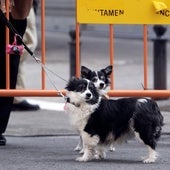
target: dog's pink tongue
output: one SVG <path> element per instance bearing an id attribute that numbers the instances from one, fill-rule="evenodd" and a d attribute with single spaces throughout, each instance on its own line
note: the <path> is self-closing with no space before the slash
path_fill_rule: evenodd
<path id="1" fill-rule="evenodd" d="M 65 102 L 64 109 L 65 110 L 67 110 L 67 104 Z"/>

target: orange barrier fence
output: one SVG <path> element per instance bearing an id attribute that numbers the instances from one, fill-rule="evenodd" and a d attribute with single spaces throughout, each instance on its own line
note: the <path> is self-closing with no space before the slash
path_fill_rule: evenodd
<path id="1" fill-rule="evenodd" d="M 0 96 L 36 96 L 47 97 L 52 96 L 54 97 L 61 96 L 60 93 L 56 90 L 47 90 L 46 87 L 46 74 L 44 69 L 42 68 L 41 74 L 42 80 L 42 88 L 40 89 L 29 89 L 31 90 L 26 89 L 24 90 L 10 89 L 9 80 L 10 80 L 9 67 L 9 56 L 7 53 L 6 58 L 6 89 L 0 89 Z M 170 90 L 118 90 L 114 89 L 114 71 L 111 76 L 111 89 L 108 93 L 108 95 L 114 97 L 114 96 L 119 97 L 135 96 L 136 97 L 142 96 L 151 97 L 170 97 Z M 148 57 L 147 41 L 147 25 L 143 25 L 143 71 L 144 69 L 143 75 L 143 79 L 144 89 L 147 89 L 148 79 L 148 60 L 147 55 Z M 45 64 L 46 60 L 45 55 L 46 57 L 45 34 L 45 1 L 41 0 L 41 53 L 41 58 L 42 64 L 46 65 Z M 76 20 L 76 72 L 76 76 L 80 78 L 80 29 L 80 25 Z M 109 33 L 110 51 L 110 64 L 114 66 L 114 26 L 110 24 L 109 27 Z M 6 32 L 6 42 L 9 43 L 9 31 L 7 27 Z M 7 9 L 7 13 L 6 17 L 9 18 L 9 9 Z M 65 90 L 61 90 L 59 91 L 65 95 Z M 6 0 L 6 3 L 9 4 L 9 0 Z"/>
<path id="2" fill-rule="evenodd" d="M 9 82 L 10 78 L 10 74 L 9 70 L 10 70 L 9 66 L 10 62 L 9 58 L 9 54 L 6 54 L 6 89 L 9 89 L 10 87 L 10 83 Z M 6 5 L 7 3 L 6 7 L 7 5 L 6 12 L 6 16 L 8 20 L 9 18 L 9 0 L 6 0 Z M 9 44 L 9 31 L 7 27 L 6 30 L 6 44 Z"/>
<path id="3" fill-rule="evenodd" d="M 152 98 L 157 97 L 165 98 L 170 97 L 170 90 L 110 90 L 108 93 L 109 96 L 116 97 L 154 97 Z M 60 94 L 55 90 L 21 90 L 9 90 L 5 89 L 7 90 L 0 90 L 0 96 L 5 96 L 3 97 L 12 96 L 24 96 L 47 97 L 60 97 Z M 65 95 L 66 90 L 60 90 L 61 93 Z"/>

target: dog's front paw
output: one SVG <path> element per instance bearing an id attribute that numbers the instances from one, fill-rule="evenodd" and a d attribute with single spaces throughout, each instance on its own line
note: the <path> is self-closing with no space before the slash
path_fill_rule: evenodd
<path id="1" fill-rule="evenodd" d="M 100 153 L 96 153 L 95 155 L 95 159 L 100 160 L 107 158 L 106 157 L 106 153 L 104 152 Z"/>
<path id="2" fill-rule="evenodd" d="M 79 153 L 82 154 L 84 154 L 84 149 L 82 148 Z"/>
<path id="3" fill-rule="evenodd" d="M 76 151 L 81 151 L 82 147 L 81 149 L 81 146 L 77 145 L 74 149 Z"/>
<path id="4" fill-rule="evenodd" d="M 83 156 L 81 157 L 76 158 L 76 161 L 81 162 L 86 162 L 90 160 L 86 157 Z"/>

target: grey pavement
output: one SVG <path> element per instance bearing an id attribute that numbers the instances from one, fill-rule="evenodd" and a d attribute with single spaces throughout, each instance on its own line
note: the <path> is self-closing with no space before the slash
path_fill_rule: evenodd
<path id="1" fill-rule="evenodd" d="M 146 155 L 146 151 L 142 145 L 133 140 L 116 148 L 116 153 L 108 153 L 107 160 L 82 163 L 75 162 L 75 158 L 79 155 L 73 149 L 76 145 L 79 139 L 78 135 L 69 122 L 68 115 L 62 110 L 65 100 L 60 97 L 31 97 L 27 99 L 36 102 L 42 101 L 46 103 L 41 105 L 42 110 L 36 111 L 12 112 L 6 132 L 7 142 L 6 146 L 0 146 L 0 169 L 5 170 L 62 170 L 84 170 L 99 169 L 97 170 L 110 169 L 122 170 L 127 169 L 131 170 L 138 169 L 158 169 L 169 170 L 170 166 L 169 162 L 170 156 L 170 99 L 157 101 L 161 109 L 165 122 L 163 129 L 163 134 L 158 145 L 158 150 L 160 154 L 158 161 L 154 164 L 147 165 L 140 162 L 140 156 Z M 46 55 L 47 67 L 55 72 L 66 80 L 68 80 L 70 76 L 69 72 L 70 66 L 69 44 L 70 40 L 68 33 L 70 29 L 74 28 L 74 19 L 71 13 L 74 6 L 68 4 L 70 0 L 61 1 L 57 0 L 50 0 L 51 3 L 47 4 L 49 8 L 53 8 L 53 11 L 47 11 L 48 15 L 46 19 Z M 114 68 L 115 84 L 115 89 L 142 89 L 141 83 L 143 79 L 142 54 L 142 43 L 141 39 L 129 39 L 115 38 L 115 64 Z M 88 30 L 81 35 L 81 64 L 96 69 L 103 68 L 109 64 L 109 42 L 106 30 L 106 27 L 101 28 L 95 25 L 95 30 L 98 29 L 97 33 L 92 32 L 94 26 L 89 26 Z M 28 89 L 34 89 L 41 88 L 41 67 L 35 62 L 33 58 L 28 57 L 25 67 L 25 73 L 26 85 Z M 148 72 L 149 74 L 148 87 L 152 89 L 153 87 L 153 45 L 151 41 L 148 44 L 148 57 L 149 65 Z M 49 76 L 55 83 L 58 89 L 63 89 L 67 83 L 54 75 Z M 62 12 L 67 6 L 67 13 L 60 15 L 63 17 L 53 17 L 55 6 L 59 5 Z M 170 61 L 168 56 L 167 59 L 167 73 L 170 74 Z M 47 89 L 54 89 L 47 77 Z M 170 89 L 170 82 L 169 75 L 167 75 L 167 89 Z M 40 58 L 40 43 L 35 54 Z M 167 56 L 170 55 L 170 42 L 167 45 Z M 51 102 L 50 108 L 45 106 Z M 40 32 L 38 32 L 40 42 Z M 40 24 L 38 21 L 38 29 Z M 130 27 L 127 28 L 131 31 Z"/>
<path id="2" fill-rule="evenodd" d="M 115 153 L 107 152 L 107 159 L 100 161 L 93 161 L 85 163 L 76 162 L 74 159 L 80 155 L 77 152 L 73 151 L 73 148 L 78 141 L 78 136 L 66 136 L 56 136 L 42 137 L 44 136 L 36 137 L 8 137 L 8 145 L 4 147 L 0 147 L 0 164 L 2 170 L 62 170 L 60 169 L 67 170 L 104 170 L 102 169 L 111 170 L 109 169 L 123 170 L 127 169 L 132 170 L 138 169 L 141 170 L 146 169 L 153 170 L 169 170 L 170 149 L 169 146 L 169 136 L 163 136 L 161 141 L 159 142 L 158 149 L 160 156 L 156 163 L 150 164 L 143 164 L 140 157 L 146 155 L 146 149 L 140 144 L 132 140 L 125 144 L 118 146 Z"/>

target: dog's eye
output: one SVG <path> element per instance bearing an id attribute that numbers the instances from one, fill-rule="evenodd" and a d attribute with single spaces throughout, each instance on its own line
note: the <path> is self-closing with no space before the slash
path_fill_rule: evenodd
<path id="1" fill-rule="evenodd" d="M 104 81 L 105 81 L 105 77 L 103 76 L 101 76 L 100 79 Z"/>
<path id="2" fill-rule="evenodd" d="M 80 84 L 78 87 L 78 91 L 85 91 L 86 90 L 86 86 L 84 84 Z"/>
<path id="3" fill-rule="evenodd" d="M 93 78 L 92 81 L 93 82 L 97 82 L 97 78 Z"/>

